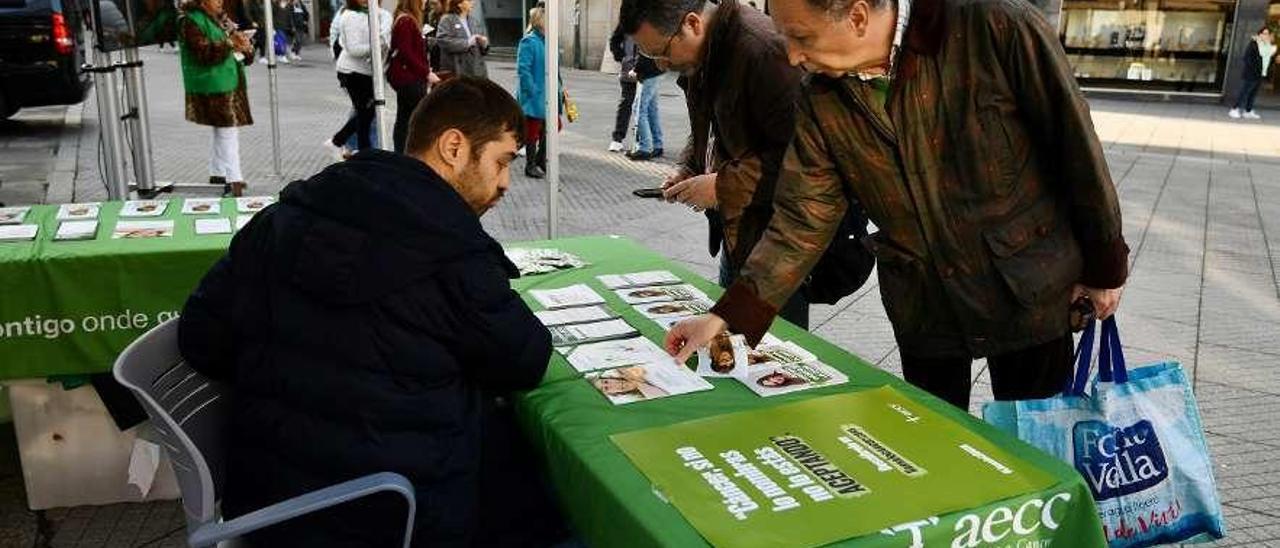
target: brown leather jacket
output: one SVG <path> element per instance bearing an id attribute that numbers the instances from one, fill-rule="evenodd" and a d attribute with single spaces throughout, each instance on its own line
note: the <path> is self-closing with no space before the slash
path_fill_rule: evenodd
<path id="1" fill-rule="evenodd" d="M 847 207 L 844 191 L 857 198 L 879 230 L 867 239 L 878 260 L 881 295 L 900 347 L 923 357 L 992 356 L 1023 349 L 1067 334 L 1070 291 L 1076 281 L 1095 288 L 1121 287 L 1127 276 L 1127 253 L 1117 196 L 1089 112 L 1055 32 L 1030 3 L 1013 0 L 916 0 L 887 103 L 879 103 L 869 85 L 854 77 L 839 79 L 815 76 L 807 81 L 794 141 L 785 159 L 775 198 L 775 215 L 738 279 L 712 310 L 754 343 L 818 259 Z"/>
<path id="2" fill-rule="evenodd" d="M 802 72 L 788 64 L 784 42 L 769 17 L 753 9 L 742 9 L 735 0 L 724 0 L 715 12 L 701 67 L 697 73 L 679 79 L 677 83 L 685 91 L 691 126 L 691 136 L 678 164 L 689 174 L 705 173 L 709 131 L 714 126 L 715 144 L 711 170 L 718 173 L 716 187 L 719 208 L 707 212 L 711 225 L 711 254 L 719 252 L 720 237 L 725 242 L 734 268 L 740 267 L 762 234 L 773 213 L 772 201 L 775 184 L 782 160 L 795 128 L 795 103 L 800 93 Z"/>

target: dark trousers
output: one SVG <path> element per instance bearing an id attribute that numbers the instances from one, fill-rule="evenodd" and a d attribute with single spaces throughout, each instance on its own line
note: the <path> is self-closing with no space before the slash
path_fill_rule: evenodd
<path id="1" fill-rule="evenodd" d="M 332 141 L 335 146 L 342 146 L 353 133 L 357 136 L 357 145 L 360 150 L 367 150 L 372 148 L 369 132 L 374 117 L 373 98 L 373 80 L 371 76 L 355 73 L 338 73 L 339 82 L 346 91 L 356 112 L 356 117 L 347 121 L 333 137 Z"/>
<path id="2" fill-rule="evenodd" d="M 1242 109 L 1247 112 L 1254 110 L 1255 100 L 1261 86 L 1262 80 L 1243 80 L 1241 83 L 1241 88 L 1234 106 L 1235 109 Z"/>
<path id="3" fill-rule="evenodd" d="M 622 90 L 620 100 L 617 107 L 615 123 L 615 127 L 612 133 L 612 141 L 621 142 L 625 139 L 628 131 L 632 114 L 634 102 L 636 96 L 637 86 L 636 82 L 624 82 L 620 82 Z"/>
<path id="4" fill-rule="evenodd" d="M 809 304 L 800 290 L 797 290 L 783 306 L 778 315 L 784 319 L 806 330 L 809 328 Z M 732 284 L 737 274 L 736 270 L 732 269 L 729 263 L 728 252 L 722 246 L 719 255 L 720 259 L 719 268 L 719 284 L 726 289 Z"/>
<path id="5" fill-rule="evenodd" d="M 397 113 L 393 133 L 395 151 L 403 154 L 410 119 L 419 102 L 425 97 L 427 90 L 427 83 L 420 83 L 396 89 L 397 105 Z"/>
<path id="6" fill-rule="evenodd" d="M 986 358 L 995 400 L 1017 400 L 1045 398 L 1061 393 L 1067 378 L 1073 374 L 1073 338 L 1069 335 L 1026 349 Z M 967 357 L 949 358 L 925 358 L 912 356 L 904 350 L 901 354 L 904 378 L 912 384 L 962 409 L 968 410 L 972 380 L 971 359 Z"/>
<path id="7" fill-rule="evenodd" d="M 526 174 L 534 166 L 546 171 L 546 143 L 547 131 L 544 119 L 529 117 L 525 117 L 526 170 Z"/>

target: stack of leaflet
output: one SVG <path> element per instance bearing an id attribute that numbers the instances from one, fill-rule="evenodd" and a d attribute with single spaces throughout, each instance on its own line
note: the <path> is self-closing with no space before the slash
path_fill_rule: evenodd
<path id="1" fill-rule="evenodd" d="M 541 248 L 517 248 L 504 250 L 507 256 L 517 268 L 522 276 L 534 275 L 587 266 L 587 263 L 575 255 L 557 249 Z"/>
<path id="2" fill-rule="evenodd" d="M 530 294 L 545 310 L 534 313 L 551 333 L 553 344 L 576 370 L 585 374 L 586 379 L 612 403 L 619 405 L 712 389 L 711 385 L 688 369 L 675 363 L 667 353 L 606 307 L 604 298 L 584 283 L 562 288 L 531 290 Z"/>

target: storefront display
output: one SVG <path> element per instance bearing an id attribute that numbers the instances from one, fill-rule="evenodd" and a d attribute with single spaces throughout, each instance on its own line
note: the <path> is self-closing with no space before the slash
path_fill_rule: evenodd
<path id="1" fill-rule="evenodd" d="M 1066 0 L 1063 5 L 1060 23 L 1060 36 L 1080 83 L 1085 87 L 1136 90 L 1214 93 L 1222 92 L 1236 4 L 1235 0 L 1123 0 L 1119 2 L 1104 2 L 1093 0 Z"/>

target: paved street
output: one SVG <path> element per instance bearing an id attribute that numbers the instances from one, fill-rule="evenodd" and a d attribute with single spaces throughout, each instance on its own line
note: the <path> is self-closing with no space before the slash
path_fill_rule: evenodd
<path id="1" fill-rule="evenodd" d="M 1126 237 L 1132 249 L 1132 275 L 1118 315 L 1130 364 L 1176 359 L 1194 378 L 1228 522 L 1229 537 L 1216 546 L 1280 546 L 1280 247 L 1280 112 L 1263 112 L 1266 121 L 1249 123 L 1228 120 L 1222 107 L 1204 105 L 1093 100 L 1094 117 L 1121 198 Z M 716 264 L 706 251 L 704 217 L 677 206 L 631 196 L 631 189 L 653 185 L 672 169 L 668 162 L 634 163 L 605 151 L 618 93 L 616 78 L 592 72 L 565 71 L 566 85 L 579 104 L 584 118 L 563 132 L 559 235 L 613 233 L 630 237 L 711 278 Z M 0 201 L 12 204 L 100 199 L 106 195 L 98 174 L 97 112 L 92 97 L 81 107 L 27 110 L 0 126 Z M 273 177 L 265 66 L 250 67 L 250 92 L 257 124 L 241 133 L 244 170 L 254 193 L 276 193 L 287 181 L 312 174 L 327 164 L 320 142 L 344 121 L 348 107 L 323 48 L 309 48 L 304 63 L 279 67 L 283 178 Z M 27 513 L 9 429 L 0 429 L 0 546 L 180 546 L 183 517 L 174 503 L 131 504 Z M 208 129 L 185 122 L 176 55 L 149 50 L 145 55 L 158 178 L 194 184 L 207 179 Z M 839 305 L 813 307 L 813 331 L 887 370 L 899 372 L 899 356 L 874 281 Z M 504 243 L 546 237 L 547 183 L 518 176 L 506 200 L 483 222 Z M 668 78 L 661 93 L 668 160 L 679 151 L 688 129 L 678 88 Z M 974 365 L 975 414 L 991 395 L 982 361 Z M 512 64 L 493 63 L 490 68 L 494 79 L 509 86 L 515 82 Z"/>

